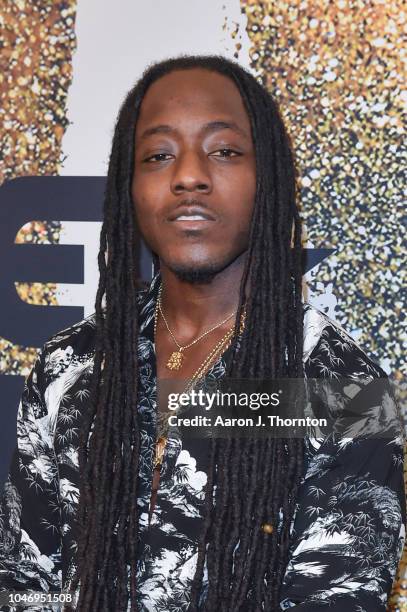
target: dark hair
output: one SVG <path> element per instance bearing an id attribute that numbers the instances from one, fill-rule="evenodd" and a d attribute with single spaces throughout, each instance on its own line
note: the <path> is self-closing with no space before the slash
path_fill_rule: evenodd
<path id="1" fill-rule="evenodd" d="M 219 56 L 182 56 L 151 65 L 128 94 L 119 112 L 114 134 L 109 166 L 98 260 L 100 277 L 96 300 L 96 346 L 91 408 L 86 416 L 79 450 L 80 494 L 77 518 L 79 531 L 76 575 L 72 583 L 75 589 L 80 582 L 79 610 L 126 610 L 130 594 L 131 611 L 137 610 L 136 589 L 137 535 L 138 530 L 137 481 L 140 442 L 137 418 L 137 347 L 139 326 L 136 301 L 137 283 L 136 227 L 131 192 L 131 185 L 135 153 L 135 128 L 144 95 L 151 84 L 170 71 L 203 68 L 231 78 L 238 88 L 250 119 L 256 158 L 256 194 L 246 263 L 241 284 L 237 327 L 246 297 L 246 323 L 239 350 L 234 346 L 227 375 L 239 378 L 303 378 L 303 333 L 301 223 L 296 201 L 296 174 L 292 148 L 276 103 L 263 86 L 247 71 L 234 62 Z M 303 441 L 294 439 L 286 440 L 268 438 L 263 440 L 241 439 L 212 439 L 210 464 L 205 494 L 205 520 L 199 543 L 197 565 L 190 596 L 190 610 L 278 610 L 283 576 L 288 562 L 290 529 L 303 465 Z M 203 608 L 198 607 L 206 558 L 209 582 L 206 601 Z M 263 522 L 277 525 L 280 508 L 282 512 L 282 526 L 271 534 L 260 529 Z M 127 562 L 131 568 L 129 594 Z"/>

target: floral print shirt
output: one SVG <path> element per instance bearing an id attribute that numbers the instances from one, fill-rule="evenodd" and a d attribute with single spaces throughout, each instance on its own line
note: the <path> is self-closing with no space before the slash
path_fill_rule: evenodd
<path id="1" fill-rule="evenodd" d="M 403 477 L 403 438 L 400 428 L 399 436 L 365 438 L 306 437 L 304 469 L 291 530 L 292 544 L 281 596 L 280 610 L 311 611 L 327 606 L 334 612 L 373 612 L 385 609 L 404 543 L 405 525 L 405 503 Z M 95 346 L 95 316 L 91 316 L 52 337 L 43 347 L 25 385 L 18 412 L 17 434 L 18 442 L 0 504 L 0 590 L 58 591 L 68 587 L 74 570 L 76 543 L 75 515 L 78 501 L 78 441 L 83 415 L 87 407 Z M 188 609 L 190 587 L 197 561 L 197 543 L 203 519 L 204 491 L 208 458 L 207 440 L 170 436 L 165 450 L 158 493 L 151 523 L 148 515 L 152 484 L 152 465 L 157 421 L 155 356 L 153 326 L 159 276 L 157 274 L 148 289 L 139 292 L 140 330 L 138 349 L 140 392 L 138 406 L 141 440 L 139 481 L 140 537 L 141 552 L 138 564 L 138 607 L 141 612 L 182 612 Z M 303 359 L 306 378 L 351 378 L 358 389 L 386 375 L 339 325 L 309 303 L 304 302 L 304 336 Z M 396 404 L 390 388 L 382 385 L 380 394 L 371 393 L 372 410 Z M 227 351 L 209 371 L 208 377 L 221 378 L 225 371 Z M 349 399 L 344 391 L 340 407 L 344 407 Z M 57 609 L 42 606 L 23 609 L 38 610 Z M 205 569 L 201 602 L 207 585 Z"/>

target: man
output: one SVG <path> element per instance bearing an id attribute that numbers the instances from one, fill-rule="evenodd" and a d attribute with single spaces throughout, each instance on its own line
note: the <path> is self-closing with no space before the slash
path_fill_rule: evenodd
<path id="1" fill-rule="evenodd" d="M 75 589 L 79 594 L 78 610 L 199 610 L 246 611 L 296 609 L 307 611 L 329 604 L 334 611 L 384 610 L 399 559 L 405 519 L 401 437 L 336 440 L 334 436 L 280 439 L 270 438 L 186 439 L 160 428 L 168 412 L 157 404 L 157 378 L 193 384 L 202 379 L 350 378 L 355 382 L 349 395 L 342 393 L 342 407 L 349 408 L 357 391 L 385 375 L 338 325 L 301 299 L 301 225 L 295 199 L 295 170 L 289 141 L 275 103 L 261 85 L 238 65 L 220 57 L 184 57 L 151 66 L 126 98 L 117 121 L 109 167 L 99 261 L 100 277 L 95 314 L 51 338 L 45 345 L 27 382 L 18 416 L 19 445 L 5 490 L 2 514 L 2 553 L 0 576 L 3 588 L 46 590 Z M 136 282 L 136 241 L 137 227 L 152 250 L 159 269 L 149 288 L 141 291 Z M 393 402 L 387 386 L 373 401 L 374 409 Z"/>

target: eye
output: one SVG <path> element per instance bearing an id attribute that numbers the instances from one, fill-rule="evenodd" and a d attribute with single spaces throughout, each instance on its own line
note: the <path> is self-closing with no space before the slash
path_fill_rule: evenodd
<path id="1" fill-rule="evenodd" d="M 218 150 L 211 154 L 215 156 L 216 157 L 230 158 L 231 157 L 239 156 L 242 154 L 230 148 L 223 148 Z M 221 155 L 216 155 L 218 153 Z"/>
<path id="2" fill-rule="evenodd" d="M 165 153 L 157 153 L 144 159 L 143 162 L 148 162 L 146 163 L 153 162 L 159 162 L 166 161 L 165 157 L 166 158 L 170 157 L 170 155 Z"/>

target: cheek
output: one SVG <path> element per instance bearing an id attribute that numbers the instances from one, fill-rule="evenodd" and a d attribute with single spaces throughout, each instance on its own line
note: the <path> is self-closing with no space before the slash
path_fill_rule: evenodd
<path id="1" fill-rule="evenodd" d="M 256 194 L 256 181 L 250 173 L 248 173 L 239 177 L 239 180 L 231 181 L 229 183 L 228 194 L 226 200 L 230 208 L 230 212 L 235 218 L 240 227 L 249 224 L 253 213 Z"/>
<path id="2" fill-rule="evenodd" d="M 254 162 L 253 164 L 248 170 L 244 182 L 244 187 L 243 187 L 246 198 L 247 201 L 251 202 L 253 206 L 255 201 L 256 193 L 256 170 Z"/>
<path id="3" fill-rule="evenodd" d="M 244 213 L 249 222 L 251 220 L 254 208 L 256 196 L 256 177 L 252 174 L 248 174 L 247 181 L 243 193 L 244 193 L 245 211 Z"/>
<path id="4" fill-rule="evenodd" d="M 131 192 L 132 196 L 133 204 L 139 206 L 144 204 L 149 198 L 149 185 L 143 179 L 135 177 L 133 179 Z"/>
<path id="5" fill-rule="evenodd" d="M 218 173 L 215 178 L 216 184 L 216 188 L 219 194 L 227 194 L 228 199 L 232 198 L 236 202 L 253 204 L 255 200 L 256 190 L 256 170 L 254 162 L 249 162 L 239 167 L 230 168 Z"/>
<path id="6" fill-rule="evenodd" d="M 140 234 L 143 239 L 150 248 L 155 251 L 159 242 L 159 235 L 160 233 L 155 220 L 156 218 L 148 200 L 143 197 L 133 198 L 133 208 L 137 227 Z"/>
<path id="7" fill-rule="evenodd" d="M 131 189 L 132 200 L 136 216 L 140 225 L 148 225 L 154 215 L 155 211 L 159 208 L 160 198 L 159 193 L 153 181 L 148 181 L 141 179 L 134 179 L 132 185 L 132 191 Z"/>

